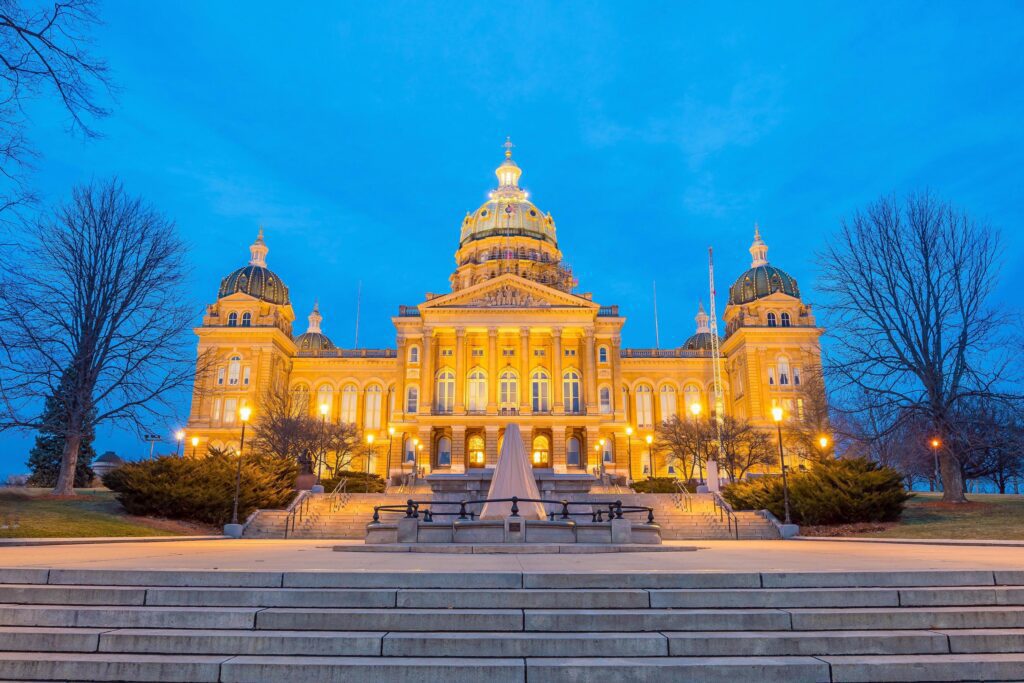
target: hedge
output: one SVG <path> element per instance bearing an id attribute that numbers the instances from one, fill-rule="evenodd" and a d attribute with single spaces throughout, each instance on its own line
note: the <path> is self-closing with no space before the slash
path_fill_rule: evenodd
<path id="1" fill-rule="evenodd" d="M 386 489 L 386 484 L 383 478 L 376 474 L 350 470 L 343 470 L 336 473 L 334 477 L 321 479 L 321 483 L 324 487 L 325 492 L 332 492 L 337 486 L 341 479 L 347 479 L 346 491 L 350 493 L 383 493 Z"/>
<path id="2" fill-rule="evenodd" d="M 632 490 L 638 493 L 676 493 L 678 490 L 675 483 L 678 479 L 671 477 L 654 477 L 644 480 L 634 481 L 630 486 Z M 691 482 L 685 482 L 685 488 L 692 493 L 696 491 L 696 485 Z"/>

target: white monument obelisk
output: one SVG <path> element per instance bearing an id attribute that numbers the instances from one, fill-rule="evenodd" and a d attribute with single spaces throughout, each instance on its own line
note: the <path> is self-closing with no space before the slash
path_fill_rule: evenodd
<path id="1" fill-rule="evenodd" d="M 487 496 L 489 500 L 514 497 L 530 499 L 541 499 L 518 424 L 509 424 L 506 428 L 502 447 Z M 480 519 L 503 519 L 511 515 L 511 502 L 489 502 L 484 505 L 480 515 Z M 547 519 L 543 504 L 519 502 L 518 507 L 518 515 L 524 519 Z"/>

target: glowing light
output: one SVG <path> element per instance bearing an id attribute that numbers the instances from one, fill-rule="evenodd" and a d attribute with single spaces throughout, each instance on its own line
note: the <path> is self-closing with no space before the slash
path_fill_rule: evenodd
<path id="1" fill-rule="evenodd" d="M 606 444 L 606 440 L 604 438 L 600 438 L 599 441 L 600 446 L 604 446 Z"/>
<path id="2" fill-rule="evenodd" d="M 534 451 L 533 456 L 533 462 L 538 465 L 541 461 L 541 455 L 539 451 Z"/>
<path id="3" fill-rule="evenodd" d="M 197 446 L 199 442 L 199 437 L 193 436 L 191 440 L 193 447 Z"/>
<path id="4" fill-rule="evenodd" d="M 395 429 L 393 426 L 389 426 L 388 430 L 389 436 L 393 436 L 395 433 Z"/>
<path id="5" fill-rule="evenodd" d="M 176 432 L 175 436 L 177 441 L 183 441 L 185 437 L 186 436 L 184 430 L 180 430 Z"/>
<path id="6" fill-rule="evenodd" d="M 937 438 L 933 438 L 930 443 L 931 447 L 934 449 L 938 449 L 941 445 L 941 441 Z"/>
<path id="7" fill-rule="evenodd" d="M 252 410 L 249 406 L 244 406 L 239 409 L 239 415 L 242 422 L 247 422 L 250 418 Z"/>
<path id="8" fill-rule="evenodd" d="M 822 435 L 819 439 L 819 444 L 822 449 L 828 448 L 827 447 L 829 443 L 829 440 L 827 436 Z"/>
<path id="9" fill-rule="evenodd" d="M 374 438 L 375 438 L 373 434 L 367 434 L 366 439 L 367 443 L 372 445 L 373 441 L 374 443 Z"/>
<path id="10" fill-rule="evenodd" d="M 634 432 L 634 430 L 632 426 L 627 426 L 625 432 L 627 436 L 631 436 Z"/>
<path id="11" fill-rule="evenodd" d="M 329 406 L 327 403 L 323 403 L 319 405 L 319 410 L 322 416 L 326 416 L 329 410 Z"/>
<path id="12" fill-rule="evenodd" d="M 648 434 L 645 438 L 646 444 L 651 445 L 653 441 L 653 436 Z"/>
<path id="13" fill-rule="evenodd" d="M 417 438 L 413 438 L 413 445 L 415 446 L 419 446 L 419 439 Z"/>
<path id="14" fill-rule="evenodd" d="M 702 411 L 702 407 L 700 403 L 694 402 L 690 407 L 690 411 L 695 417 L 700 415 Z"/>
<path id="15" fill-rule="evenodd" d="M 783 409 L 777 406 L 772 408 L 772 414 L 774 422 L 781 422 L 783 418 Z"/>

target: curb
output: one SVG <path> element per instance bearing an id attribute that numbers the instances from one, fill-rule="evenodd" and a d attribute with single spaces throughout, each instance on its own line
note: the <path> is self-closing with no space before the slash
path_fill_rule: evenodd
<path id="1" fill-rule="evenodd" d="M 1024 547 L 1024 540 L 976 539 L 926 539 L 894 538 L 848 537 L 818 537 L 796 536 L 788 540 L 819 542 L 864 543 L 898 544 L 913 545 L 973 546 L 992 547 Z"/>
<path id="2" fill-rule="evenodd" d="M 122 543 L 149 543 L 191 541 L 224 540 L 225 536 L 158 536 L 156 537 L 94 537 L 72 538 L 63 537 L 45 538 L 0 538 L 0 547 L 34 546 L 65 545 L 113 544 Z"/>

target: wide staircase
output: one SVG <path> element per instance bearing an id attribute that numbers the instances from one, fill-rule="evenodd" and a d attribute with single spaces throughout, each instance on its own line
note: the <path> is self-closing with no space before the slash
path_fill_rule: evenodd
<path id="1" fill-rule="evenodd" d="M 0 681 L 148 681 L 282 683 L 465 681 L 495 683 L 714 681 L 1003 681 L 1024 679 L 1024 571 L 813 572 L 809 573 L 523 572 L 230 572 L 24 569 L 0 569 Z"/>
<path id="2" fill-rule="evenodd" d="M 422 501 L 431 499 L 431 493 L 403 493 L 365 494 L 355 493 L 340 497 L 329 494 L 307 494 L 290 510 L 260 510 L 246 527 L 244 538 L 283 538 L 364 539 L 367 525 L 372 519 L 375 505 L 403 505 L 410 497 Z M 686 499 L 671 494 L 641 494 L 620 492 L 588 494 L 585 499 L 607 502 L 621 501 L 625 505 L 637 505 L 653 507 L 655 520 L 662 528 L 662 538 L 666 540 L 765 539 L 779 539 L 778 528 L 757 512 L 727 512 L 716 504 L 711 494 L 692 494 Z"/>

